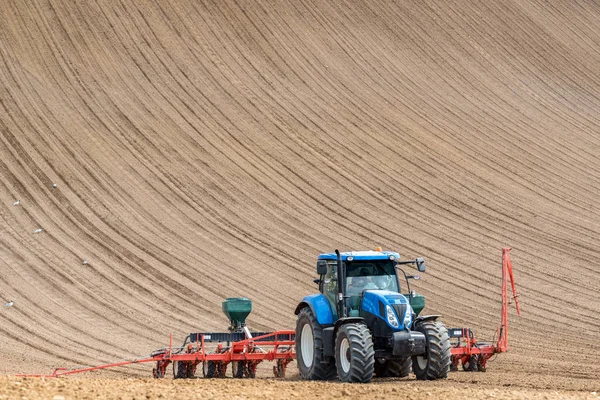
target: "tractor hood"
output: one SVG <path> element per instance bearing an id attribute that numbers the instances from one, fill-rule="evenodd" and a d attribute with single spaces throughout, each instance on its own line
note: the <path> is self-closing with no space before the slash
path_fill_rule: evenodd
<path id="1" fill-rule="evenodd" d="M 412 322 L 413 312 L 408 300 L 405 296 L 399 293 L 385 290 L 366 290 L 364 294 L 362 302 L 362 311 L 375 315 L 384 320 L 389 327 L 394 331 L 403 330 L 409 328 Z"/>

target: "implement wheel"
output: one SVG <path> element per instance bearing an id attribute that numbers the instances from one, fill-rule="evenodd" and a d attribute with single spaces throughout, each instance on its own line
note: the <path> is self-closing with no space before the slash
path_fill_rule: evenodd
<path id="1" fill-rule="evenodd" d="M 205 378 L 214 378 L 218 376 L 218 372 L 217 366 L 215 361 L 207 361 L 206 363 L 207 365 Z"/>
<path id="2" fill-rule="evenodd" d="M 323 363 L 322 349 L 323 345 L 322 334 L 323 330 L 313 313 L 309 307 L 304 307 L 298 315 L 295 335 L 295 346 L 297 362 L 300 378 L 310 380 L 329 380 L 335 377 L 336 370 L 334 363 Z"/>
<path id="3" fill-rule="evenodd" d="M 195 377 L 196 368 L 196 364 L 190 361 L 179 361 L 177 362 L 173 362 L 173 371 L 174 379 L 190 379 Z"/>
<path id="4" fill-rule="evenodd" d="M 173 365 L 174 379 L 182 379 L 187 378 L 187 367 L 186 362 L 182 361 L 177 361 L 179 362 L 173 362 Z"/>
<path id="5" fill-rule="evenodd" d="M 247 365 L 248 377 L 252 379 L 256 378 L 256 369 L 258 364 L 257 362 L 249 361 L 248 360 Z"/>
<path id="6" fill-rule="evenodd" d="M 486 360 L 484 356 L 480 354 L 478 358 L 477 364 L 477 368 L 479 372 L 486 372 Z"/>
<path id="7" fill-rule="evenodd" d="M 477 355 L 471 355 L 465 363 L 464 361 L 462 366 L 464 371 L 471 372 L 478 371 L 477 367 L 478 357 Z"/>
<path id="8" fill-rule="evenodd" d="M 255 378 L 255 373 L 256 367 L 252 361 L 240 361 L 236 362 L 232 362 L 232 372 L 234 378 Z"/>
<path id="9" fill-rule="evenodd" d="M 438 321 L 425 321 L 420 323 L 416 326 L 416 330 L 425 334 L 427 345 L 425 354 L 421 356 L 412 356 L 412 368 L 418 380 L 427 380 L 446 379 L 451 366 L 451 357 L 450 342 L 447 330 L 443 323 Z"/>
<path id="10" fill-rule="evenodd" d="M 239 361 L 234 361 L 231 363 L 232 367 L 232 374 L 233 378 L 243 378 L 244 376 L 244 371 L 243 362 Z"/>
<path id="11" fill-rule="evenodd" d="M 207 364 L 207 368 L 206 377 L 209 378 L 226 378 L 227 364 L 221 361 L 208 361 Z"/>
<path id="12" fill-rule="evenodd" d="M 349 323 L 339 328 L 336 338 L 336 365 L 339 378 L 342 382 L 363 383 L 367 383 L 371 381 L 374 371 L 375 355 L 371 334 L 367 326 L 361 323 Z"/>
<path id="13" fill-rule="evenodd" d="M 285 378 L 286 372 L 287 363 L 286 361 L 288 360 L 278 359 L 275 366 L 273 366 L 273 372 L 275 377 L 278 378 Z"/>
<path id="14" fill-rule="evenodd" d="M 170 361 L 165 361 L 159 360 L 158 362 L 157 360 L 156 368 L 153 369 L 153 377 L 156 378 L 163 378 L 165 377 L 166 369 Z"/>

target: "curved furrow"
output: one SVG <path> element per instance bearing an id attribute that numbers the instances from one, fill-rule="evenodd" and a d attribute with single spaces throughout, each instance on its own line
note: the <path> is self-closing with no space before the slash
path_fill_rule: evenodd
<path id="1" fill-rule="evenodd" d="M 34 249 L 42 258 L 38 259 L 38 264 L 43 264 L 42 260 L 49 260 L 55 257 L 49 251 L 49 247 L 56 247 L 58 240 L 53 235 L 61 233 L 61 228 L 50 221 L 43 225 L 46 231 L 44 235 L 49 237 L 55 244 L 51 246 L 47 245 L 48 239 L 41 242 L 32 242 L 31 239 L 27 239 L 14 231 L 14 235 L 22 241 L 26 240 L 31 242 L 30 248 Z M 57 261 L 52 270 L 54 275 L 59 274 L 60 279 L 52 278 L 48 275 L 47 281 L 54 281 L 58 282 L 68 280 L 72 285 L 75 282 L 71 279 L 76 279 L 78 274 L 72 275 L 70 279 L 68 278 L 71 266 L 65 268 L 61 268 L 62 261 Z M 28 195 L 23 197 L 26 193 L 22 191 L 19 193 L 24 199 L 21 214 L 27 216 L 30 221 L 40 221 L 40 216 L 31 214 L 26 210 L 31 206 L 35 206 L 36 203 L 35 196 Z M 126 314 L 122 313 L 117 305 L 111 304 L 109 300 L 97 296 L 94 300 L 103 306 L 103 310 L 110 309 L 113 314 L 122 315 L 126 318 Z M 112 283 L 123 289 L 123 294 L 126 294 L 137 287 L 133 285 L 122 286 L 117 282 L 113 281 Z M 77 293 L 68 303 L 85 304 L 80 302 L 81 293 Z M 151 326 L 147 326 L 144 330 L 140 330 L 139 334 L 143 336 L 145 331 L 155 329 Z M 6 168 L 2 168 L 3 175 L 7 177 L 11 175 Z M 131 283 L 135 283 L 124 274 L 120 274 L 121 279 L 126 278 Z M 77 236 L 71 235 L 66 236 L 73 241 L 77 240 Z M 112 280 L 110 276 L 101 274 L 100 277 L 105 279 Z M 80 265 L 81 259 L 79 256 L 73 264 Z M 60 291 L 60 284 L 56 283 L 54 287 L 56 291 Z M 78 285 L 85 287 L 84 281 L 77 280 Z M 142 314 L 144 309 L 139 309 L 135 311 Z M 97 317 L 102 319 L 102 315 L 98 313 Z M 40 269 L 41 276 L 45 276 Z M 85 232 L 83 238 L 88 235 Z M 33 224 L 28 224 L 31 226 L 37 226 Z M 136 301 L 132 303 L 136 306 Z M 106 249 L 110 248 L 104 245 Z M 87 298 L 90 293 L 84 297 Z M 46 247 L 39 247 L 44 245 Z M 142 288 L 145 286 L 138 286 Z"/>
<path id="2" fill-rule="evenodd" d="M 76 217 L 75 220 L 79 221 L 77 225 L 82 226 L 86 226 L 90 228 L 93 226 L 87 219 L 76 213 Z M 106 244 L 112 242 L 106 239 L 107 237 L 101 234 L 97 231 L 99 233 L 96 237 L 102 238 L 102 240 L 98 240 L 98 244 L 99 244 L 107 248 Z M 27 159 L 24 150 L 21 150 L 19 158 L 23 159 Z M 39 178 L 45 181 L 50 183 L 50 179 Z M 17 141 L 13 139 L 12 142 L 13 145 L 17 145 Z M 28 164 L 31 165 L 35 165 L 31 160 Z M 156 282 L 163 282 L 163 280 L 160 280 Z M 125 275 L 121 274 L 122 277 L 126 277 Z M 29 196 L 30 199 L 33 199 L 33 197 Z M 70 212 L 74 213 L 75 209 Z M 37 175 L 42 175 L 41 172 Z M 47 183 L 48 187 L 51 184 Z M 84 234 L 87 236 L 87 233 Z M 92 237 L 95 235 L 91 235 Z M 94 231 L 94 229 L 91 230 Z"/>
<path id="3" fill-rule="evenodd" d="M 466 49 L 462 43 L 468 43 L 468 36 L 461 35 L 460 31 L 453 30 L 452 32 L 455 32 L 464 40 L 462 42 L 456 41 L 453 45 Z M 567 116 L 563 115 L 563 119 L 557 118 L 552 114 L 548 113 L 544 113 L 544 117 L 546 117 L 559 123 Z M 443 15 L 451 19 L 452 13 L 456 14 L 453 9 L 449 8 L 444 10 L 443 11 Z M 454 26 L 462 26 L 469 25 L 465 21 L 461 19 L 452 21 Z M 537 108 L 536 104 L 529 101 L 526 103 L 530 105 L 529 110 L 544 111 L 544 108 Z M 494 69 L 498 74 L 502 74 L 502 71 L 498 69 L 491 63 L 486 63 L 486 67 Z M 569 147 L 570 143 L 560 142 L 561 146 Z M 488 139 L 493 141 L 495 137 L 493 136 L 488 136 Z M 436 12 L 435 15 L 441 17 L 441 12 Z M 539 152 L 533 152 L 533 156 L 539 154 Z M 582 169 L 583 174 L 588 171 Z M 579 151 L 584 151 L 584 149 L 578 148 Z M 445 27 L 440 26 L 441 29 L 445 30 Z M 460 17 L 464 17 L 464 14 L 461 14 Z M 483 91 L 481 95 L 486 95 Z M 523 100 L 527 101 L 527 98 L 523 98 Z M 450 34 L 451 32 L 446 32 Z M 543 101 L 540 97 L 539 99 Z M 531 127 L 534 129 L 536 127 Z M 551 140 L 553 138 L 548 138 Z"/>
<path id="4" fill-rule="evenodd" d="M 272 238 L 270 239 L 276 240 L 276 236 L 275 236 Z M 235 215 L 235 212 L 232 214 Z M 231 211 L 230 209 L 229 211 Z"/>

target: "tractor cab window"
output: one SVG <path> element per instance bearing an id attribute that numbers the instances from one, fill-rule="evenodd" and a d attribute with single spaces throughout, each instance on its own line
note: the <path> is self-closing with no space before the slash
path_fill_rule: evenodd
<path id="1" fill-rule="evenodd" d="M 395 264 L 391 261 L 357 261 L 346 263 L 346 284 L 347 282 L 346 293 L 350 296 L 360 295 L 365 290 L 373 289 L 382 290 L 386 290 L 398 292 L 398 282 L 396 278 Z"/>

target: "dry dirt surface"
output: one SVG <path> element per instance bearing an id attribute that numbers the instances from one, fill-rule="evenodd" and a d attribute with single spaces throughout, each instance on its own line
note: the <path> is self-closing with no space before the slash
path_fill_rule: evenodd
<path id="1" fill-rule="evenodd" d="M 112 398 L 196 396 L 228 397 L 360 396 L 467 398 L 592 397 L 600 390 L 600 6 L 592 0 L 404 1 L 296 1 L 220 0 L 136 1 L 0 0 L 0 369 L 0 398 Z M 299 382 L 292 369 L 285 381 L 262 378 L 255 381 L 211 380 L 149 380 L 151 365 L 120 370 L 119 375 L 53 380 L 16 379 L 15 373 L 49 373 L 53 368 L 96 365 L 141 356 L 167 344 L 169 332 L 179 341 L 192 331 L 223 331 L 228 324 L 220 309 L 225 297 L 247 296 L 255 307 L 247 323 L 257 331 L 295 328 L 294 309 L 303 296 L 314 293 L 315 259 L 322 252 L 372 249 L 376 246 L 399 251 L 403 259 L 426 258 L 428 271 L 414 287 L 427 298 L 426 313 L 442 314 L 447 326 L 471 326 L 481 338 L 492 340 L 500 318 L 500 248 L 510 246 L 522 310 L 521 318 L 511 309 L 510 352 L 489 364 L 488 373 L 455 373 L 445 382 L 378 382 L 365 386 Z"/>
<path id="2" fill-rule="evenodd" d="M 0 378 L 0 385 L 3 389 L 0 399 L 41 399 L 64 400 L 72 398 L 91 399 L 167 399 L 174 398 L 197 399 L 206 398 L 227 400 L 284 398 L 288 399 L 309 398 L 327 399 L 331 398 L 350 399 L 382 399 L 399 398 L 408 400 L 431 399 L 511 399 L 538 400 L 555 398 L 560 399 L 581 399 L 598 400 L 600 396 L 595 392 L 584 392 L 514 388 L 498 388 L 456 381 L 439 385 L 431 382 L 395 380 L 389 380 L 365 385 L 303 381 L 264 379 L 245 380 L 223 379 L 183 380 L 163 380 L 132 378 L 119 379 L 83 378 L 61 379 L 57 380 Z"/>

